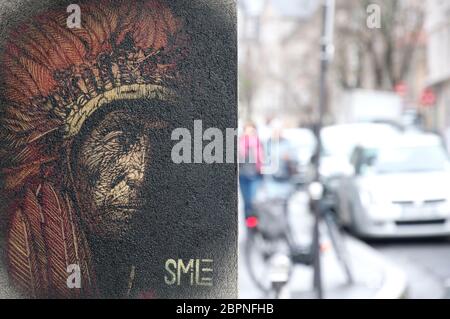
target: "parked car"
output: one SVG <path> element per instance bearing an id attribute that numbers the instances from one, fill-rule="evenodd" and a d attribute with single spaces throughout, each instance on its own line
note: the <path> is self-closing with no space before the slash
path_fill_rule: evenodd
<path id="1" fill-rule="evenodd" d="M 395 126 L 387 124 L 371 123 L 355 123 L 353 124 L 345 124 L 329 126 L 322 129 L 321 135 L 322 143 L 322 151 L 320 173 L 325 179 L 338 177 L 347 175 L 351 171 L 350 160 L 351 153 L 358 144 L 365 142 L 390 139 L 402 132 Z"/>
<path id="2" fill-rule="evenodd" d="M 337 210 L 339 206 L 337 192 L 340 186 L 341 179 L 353 174 L 353 168 L 350 161 L 351 153 L 357 145 L 365 141 L 370 142 L 389 140 L 401 133 L 398 127 L 387 124 L 363 123 L 355 123 L 353 124 L 345 124 L 329 126 L 322 129 L 321 134 L 322 144 L 321 157 L 320 174 L 327 187 L 330 197 L 334 203 L 334 210 Z"/>
<path id="3" fill-rule="evenodd" d="M 357 235 L 364 237 L 377 238 L 445 236 L 450 235 L 450 162 L 442 140 L 439 136 L 433 134 L 413 133 L 406 133 L 393 138 L 376 143 L 365 142 L 356 147 L 351 156 L 351 162 L 354 173 L 341 179 L 338 192 L 339 214 L 343 223 L 350 227 Z"/>

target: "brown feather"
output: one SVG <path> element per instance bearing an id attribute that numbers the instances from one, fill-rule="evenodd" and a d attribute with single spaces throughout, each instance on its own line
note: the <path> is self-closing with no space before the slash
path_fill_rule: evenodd
<path id="1" fill-rule="evenodd" d="M 38 202 L 38 200 L 35 193 L 34 193 L 29 189 L 25 190 L 25 195 L 23 205 L 23 211 L 28 220 L 33 242 L 33 245 L 35 252 L 37 260 L 37 270 L 41 279 L 43 293 L 48 294 L 47 252 L 47 248 L 44 240 L 42 231 L 42 227 L 44 223 L 44 218 L 41 207 Z"/>
<path id="2" fill-rule="evenodd" d="M 45 221 L 43 227 L 43 232 L 45 240 L 48 246 L 48 267 L 50 282 L 50 293 L 55 297 L 75 297 L 76 290 L 69 290 L 66 283 L 68 275 L 67 272 L 67 267 L 78 262 L 74 257 L 74 252 L 73 241 L 70 237 L 70 230 L 68 226 L 68 217 L 63 208 L 61 198 L 50 184 L 46 183 L 42 185 L 40 198 Z"/>
<path id="3" fill-rule="evenodd" d="M 38 261 L 33 246 L 32 237 L 30 229 L 30 224 L 20 208 L 13 215 L 9 232 L 8 241 L 8 265 L 10 278 L 16 288 L 22 293 L 30 297 L 36 298 L 45 296 L 45 284 L 42 280 L 42 276 L 39 272 Z"/>
<path id="4" fill-rule="evenodd" d="M 86 243 L 82 241 L 80 236 L 81 232 L 77 226 L 73 212 L 66 199 L 50 184 L 44 183 L 41 188 L 40 194 L 40 200 L 45 221 L 43 227 L 43 232 L 47 247 L 48 265 L 50 284 L 50 293 L 53 297 L 62 298 L 78 298 L 89 294 L 93 289 L 91 266 Z M 67 286 L 67 277 L 68 279 L 67 267 L 73 264 L 79 265 L 82 276 L 82 289 L 69 289 Z"/>

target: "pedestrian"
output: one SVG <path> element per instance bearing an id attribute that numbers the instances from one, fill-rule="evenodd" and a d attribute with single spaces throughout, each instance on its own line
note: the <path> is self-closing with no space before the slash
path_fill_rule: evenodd
<path id="1" fill-rule="evenodd" d="M 246 219 L 255 216 L 255 212 L 253 210 L 253 203 L 262 178 L 263 152 L 262 144 L 258 136 L 256 126 L 250 122 L 245 125 L 243 133 L 239 140 L 239 181 L 244 203 L 244 211 Z"/>

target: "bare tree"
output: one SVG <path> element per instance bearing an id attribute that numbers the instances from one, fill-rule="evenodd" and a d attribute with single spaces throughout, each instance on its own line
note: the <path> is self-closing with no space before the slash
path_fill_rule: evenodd
<path id="1" fill-rule="evenodd" d="M 415 0 L 338 0 L 336 63 L 337 74 L 342 88 L 356 88 L 365 86 L 364 80 L 371 76 L 370 81 L 375 89 L 391 89 L 397 84 L 405 80 L 418 47 L 422 44 L 420 42 L 423 31 L 425 12 L 423 1 Z M 369 28 L 366 21 L 371 13 L 366 11 L 369 5 L 377 5 L 380 9 L 380 28 Z"/>

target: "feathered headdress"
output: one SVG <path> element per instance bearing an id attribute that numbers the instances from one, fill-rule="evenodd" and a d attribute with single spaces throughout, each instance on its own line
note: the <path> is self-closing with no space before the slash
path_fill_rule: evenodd
<path id="1" fill-rule="evenodd" d="M 81 29 L 68 29 L 66 7 L 42 14 L 19 26 L 12 32 L 7 40 L 1 63 L 2 99 L 0 118 L 0 167 L 5 187 L 4 191 L 12 201 L 8 213 L 11 220 L 7 237 L 9 274 L 14 285 L 27 295 L 33 297 L 89 297 L 97 294 L 89 249 L 75 213 L 72 192 L 63 181 L 67 173 L 62 156 L 88 117 L 104 105 L 114 100 L 152 97 L 171 94 L 164 83 L 177 76 L 176 63 L 185 52 L 184 47 L 185 39 L 180 32 L 181 26 L 170 10 L 157 0 L 138 0 L 112 1 L 102 0 L 81 6 Z M 70 289 L 67 285 L 67 267 L 73 264 L 80 266 L 82 277 L 82 289 Z"/>

